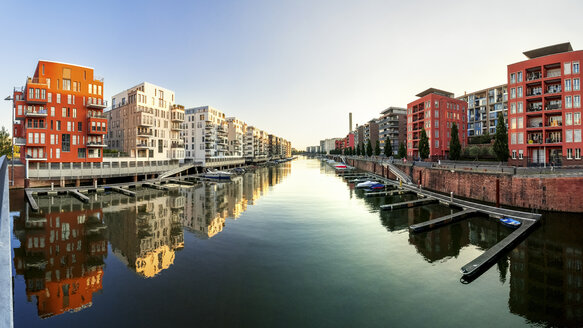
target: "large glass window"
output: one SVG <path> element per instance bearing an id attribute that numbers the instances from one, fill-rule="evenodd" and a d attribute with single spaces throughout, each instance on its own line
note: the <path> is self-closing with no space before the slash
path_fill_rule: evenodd
<path id="1" fill-rule="evenodd" d="M 62 139 L 61 148 L 63 152 L 69 152 L 70 150 L 70 142 L 71 142 L 70 138 L 70 134 L 62 134 Z"/>

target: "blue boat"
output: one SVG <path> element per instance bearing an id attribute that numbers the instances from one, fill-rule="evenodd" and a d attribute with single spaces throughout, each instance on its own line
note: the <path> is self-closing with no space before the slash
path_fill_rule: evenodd
<path id="1" fill-rule="evenodd" d="M 508 217 L 504 217 L 504 218 L 499 219 L 502 224 L 508 227 L 513 228 L 518 228 L 521 224 L 521 222 L 517 220 Z"/>
<path id="2" fill-rule="evenodd" d="M 375 190 L 384 189 L 385 187 L 385 185 L 380 183 L 376 183 L 378 184 L 374 184 L 369 187 L 370 190 Z"/>

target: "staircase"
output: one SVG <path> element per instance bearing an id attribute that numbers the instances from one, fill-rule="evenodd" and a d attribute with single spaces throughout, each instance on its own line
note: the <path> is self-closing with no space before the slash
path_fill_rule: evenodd
<path id="1" fill-rule="evenodd" d="M 383 163 L 382 165 L 388 168 L 395 176 L 402 181 L 408 183 L 406 184 L 411 184 L 412 182 L 411 178 L 402 171 L 397 168 L 397 167 L 390 163 Z"/>
<path id="2" fill-rule="evenodd" d="M 164 174 L 159 175 L 158 179 L 161 179 L 169 177 L 179 173 L 187 170 L 191 168 L 195 167 L 195 164 L 187 164 L 174 169 L 168 171 L 163 173 Z"/>

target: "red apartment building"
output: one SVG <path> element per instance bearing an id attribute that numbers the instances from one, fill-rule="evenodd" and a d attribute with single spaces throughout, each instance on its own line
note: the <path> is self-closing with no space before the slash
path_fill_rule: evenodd
<path id="1" fill-rule="evenodd" d="M 407 156 L 415 159 L 419 157 L 419 142 L 422 128 L 424 128 L 429 139 L 430 157 L 431 159 L 447 158 L 449 153 L 450 131 L 454 122 L 458 127 L 458 136 L 463 149 L 467 144 L 467 129 L 466 118 L 467 114 L 466 110 L 467 102 L 453 98 L 454 94 L 446 91 L 431 88 L 418 94 L 419 99 L 408 104 L 407 109 Z"/>
<path id="2" fill-rule="evenodd" d="M 522 166 L 551 164 L 562 165 L 582 165 L 581 156 L 581 150 L 583 146 L 581 132 L 583 127 L 581 123 L 581 81 L 580 64 L 583 60 L 583 51 L 573 51 L 570 43 L 564 43 L 524 52 L 528 60 L 508 65 L 508 87 L 509 93 L 508 130 L 510 157 L 509 164 Z"/>
<path id="3" fill-rule="evenodd" d="M 103 80 L 94 78 L 94 72 L 92 68 L 62 63 L 46 61 L 39 61 L 33 77 L 27 78 L 26 84 L 23 88 L 14 90 L 14 129 L 13 133 L 15 145 L 20 146 L 20 156 L 23 161 L 27 160 L 33 162 L 102 162 L 102 149 L 106 146 L 103 139 L 107 130 L 107 120 L 103 114 L 106 104 L 103 100 Z"/>

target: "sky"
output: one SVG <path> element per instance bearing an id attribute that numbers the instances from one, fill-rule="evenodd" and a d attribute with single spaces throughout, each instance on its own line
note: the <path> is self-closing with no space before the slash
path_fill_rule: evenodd
<path id="1" fill-rule="evenodd" d="M 353 112 L 353 124 L 362 124 L 380 115 L 381 111 L 390 106 L 406 107 L 420 91 L 432 87 L 453 92 L 456 96 L 506 82 L 506 65 L 527 59 L 521 52 L 563 42 L 570 42 L 575 50 L 583 50 L 583 2 L 575 0 L 529 1 L 369 1 L 319 0 L 183 1 L 1 1 L 2 17 L 0 21 L 0 87 L 2 99 L 12 94 L 13 88 L 23 86 L 27 76 L 32 76 L 39 59 L 64 62 L 93 67 L 96 76 L 104 78 L 104 99 L 140 83 L 146 81 L 175 91 L 177 103 L 187 108 L 209 105 L 261 129 L 291 141 L 292 147 L 300 149 L 318 144 L 321 139 L 345 136 L 348 132 L 348 113 Z M 0 101 L 0 126 L 10 127 L 12 105 L 10 101 Z"/>

